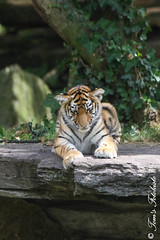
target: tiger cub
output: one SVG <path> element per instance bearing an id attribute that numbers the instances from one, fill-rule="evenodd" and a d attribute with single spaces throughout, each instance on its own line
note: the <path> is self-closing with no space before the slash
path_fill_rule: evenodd
<path id="1" fill-rule="evenodd" d="M 91 91 L 89 87 L 83 85 L 79 85 L 69 90 L 66 94 L 60 94 L 55 97 L 59 102 L 61 106 L 58 117 L 57 125 L 56 130 L 57 132 L 53 148 L 56 154 L 57 154 L 63 158 L 63 165 L 65 169 L 72 167 L 74 160 L 77 158 L 83 157 L 83 153 L 86 154 L 91 154 L 94 152 L 95 157 L 106 158 L 113 158 L 117 157 L 117 143 L 119 143 L 121 134 L 121 127 L 117 115 L 115 108 L 111 104 L 107 103 L 101 103 L 102 96 L 105 91 L 101 88 Z"/>

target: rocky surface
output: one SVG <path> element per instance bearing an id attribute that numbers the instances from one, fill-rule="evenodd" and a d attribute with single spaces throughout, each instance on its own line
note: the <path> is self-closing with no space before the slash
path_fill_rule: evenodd
<path id="1" fill-rule="evenodd" d="M 0 217 L 1 223 L 8 223 L 9 215 L 5 215 L 8 211 L 15 212 L 21 213 L 18 221 L 24 223 L 22 216 L 25 216 L 25 212 L 33 212 L 37 217 L 36 223 L 41 224 L 39 220 L 43 215 L 43 220 L 45 225 L 40 232 L 39 224 L 34 226 L 30 218 L 26 218 L 27 223 L 27 227 L 30 227 L 28 221 L 30 221 L 32 234 L 28 235 L 30 239 L 37 239 L 37 231 L 39 234 L 39 239 L 50 240 L 53 230 L 57 237 L 52 239 L 60 240 L 79 240 L 83 239 L 90 240 L 114 240 L 118 239 L 129 240 L 141 240 L 145 239 L 149 233 L 153 233 L 155 238 L 159 236 L 160 232 L 160 224 L 158 216 L 160 210 L 159 206 L 160 196 L 160 144 L 121 144 L 119 147 L 119 155 L 117 159 L 96 159 L 89 155 L 75 161 L 74 168 L 68 171 L 64 170 L 62 164 L 62 159 L 50 152 L 52 147 L 41 144 L 7 144 L 5 145 L 0 145 L 0 204 L 3 210 L 3 218 Z M 22 230 L 21 225 L 16 222 L 16 234 L 21 237 L 20 239 L 25 240 L 25 229 Z M 13 226 L 9 221 L 9 225 L 2 224 L 3 234 L 7 228 L 8 236 L 13 235 Z M 157 216 L 156 225 L 156 230 L 152 227 L 148 227 L 148 219 L 153 222 L 153 209 Z M 154 193 L 156 194 L 155 199 L 156 204 L 148 199 Z M 51 235 L 44 236 L 44 231 L 48 231 Z M 39 209 L 40 214 L 36 213 Z"/>
<path id="2" fill-rule="evenodd" d="M 117 159 L 99 159 L 89 156 L 76 160 L 74 164 L 74 169 L 67 171 L 63 169 L 61 158 L 51 152 L 51 147 L 40 144 L 8 144 L 4 146 L 0 146 L 0 169 L 2 170 L 0 174 L 0 187 L 1 195 L 8 196 L 14 196 L 26 198 L 55 199 L 60 197 L 62 199 L 71 198 L 69 199 L 80 198 L 85 195 L 87 199 L 95 197 L 104 196 L 129 197 L 134 196 L 148 196 L 148 187 L 150 183 L 150 178 L 155 174 L 157 178 L 157 183 L 160 178 L 160 144 L 139 145 L 137 144 L 122 144 L 119 148 L 119 155 Z M 160 195 L 160 188 L 157 188 L 157 195 Z"/>
<path id="3" fill-rule="evenodd" d="M 32 121 L 34 119 L 36 123 L 44 119 L 45 115 L 50 119 L 51 115 L 49 108 L 45 108 L 42 104 L 43 100 L 46 98 L 47 94 L 51 92 L 48 87 L 43 81 L 43 80 L 38 77 L 23 70 L 16 64 L 9 66 L 4 69 L 0 71 L 0 105 L 1 103 L 0 110 L 0 125 L 7 127 L 13 127 L 13 126 Z"/>

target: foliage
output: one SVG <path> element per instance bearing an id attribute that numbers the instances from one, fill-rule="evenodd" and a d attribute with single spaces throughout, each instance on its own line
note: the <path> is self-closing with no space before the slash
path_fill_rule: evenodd
<path id="1" fill-rule="evenodd" d="M 5 130 L 4 128 L 0 126 L 0 143 L 11 141 L 21 142 L 25 141 L 29 142 L 31 141 L 38 140 L 44 142 L 48 141 L 53 140 L 56 134 L 55 128 L 56 126 L 56 122 L 54 121 L 50 121 L 46 119 L 43 120 L 41 124 L 36 124 L 33 127 L 32 123 L 25 124 L 21 124 L 20 127 L 13 129 L 9 129 Z M 146 121 L 142 127 L 141 129 L 137 124 L 133 125 L 122 126 L 122 135 L 121 142 L 127 143 L 128 142 L 141 142 L 145 143 L 152 142 L 160 142 L 160 126 L 152 125 L 151 127 Z"/>
<path id="2" fill-rule="evenodd" d="M 70 0 L 69 2 L 73 4 L 76 10 L 76 12 L 70 9 L 68 18 L 69 16 L 72 21 L 77 21 L 77 15 L 82 17 L 79 23 L 79 27 L 84 24 L 84 21 L 87 21 L 89 31 L 85 32 L 78 40 L 79 42 L 90 55 L 98 58 L 98 61 L 102 63 L 103 68 L 99 69 L 93 68 L 92 64 L 88 65 L 84 59 L 82 59 L 80 52 L 69 45 L 72 54 L 68 61 L 70 72 L 69 87 L 78 84 L 88 84 L 91 88 L 102 87 L 105 91 L 104 100 L 108 101 L 115 105 L 118 111 L 121 121 L 128 121 L 136 110 L 142 108 L 144 104 L 149 104 L 156 107 L 160 98 L 160 73 L 158 67 L 159 61 L 155 58 L 153 49 L 147 49 L 145 42 L 147 38 L 147 32 L 150 31 L 150 27 L 144 9 L 135 7 L 132 0 L 103 0 L 84 0 Z M 60 7 L 60 1 L 57 0 L 57 7 Z M 64 4 L 62 8 L 66 9 L 68 5 Z"/>
<path id="3" fill-rule="evenodd" d="M 145 143 L 150 142 L 160 142 L 160 126 L 153 126 L 155 125 L 149 126 L 146 122 L 142 128 L 141 127 L 140 129 L 138 125 L 134 125 L 128 126 L 123 127 L 122 138 L 122 142 L 141 142 Z"/>
<path id="4" fill-rule="evenodd" d="M 4 128 L 0 126 L 0 139 L 4 136 L 5 132 Z"/>
<path id="5" fill-rule="evenodd" d="M 42 124 L 36 124 L 33 126 L 32 122 L 24 124 L 22 124 L 18 127 L 13 129 L 9 129 L 5 130 L 1 125 L 0 128 L 0 142 L 15 141 L 23 142 L 24 141 L 39 140 L 43 142 L 49 140 L 53 140 L 55 136 L 56 132 L 55 133 L 56 122 L 54 121 L 49 121 L 49 120 L 45 118 L 41 123 Z"/>

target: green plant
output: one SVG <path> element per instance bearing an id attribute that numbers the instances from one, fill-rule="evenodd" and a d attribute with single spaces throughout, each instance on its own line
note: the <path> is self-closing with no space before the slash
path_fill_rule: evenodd
<path id="1" fill-rule="evenodd" d="M 3 127 L 1 125 L 0 127 L 0 140 L 4 135 L 5 131 Z"/>
<path id="2" fill-rule="evenodd" d="M 160 126 L 153 126 L 155 125 L 150 126 L 146 123 L 144 123 L 144 125 L 141 129 L 138 125 L 134 124 L 136 125 L 127 126 L 123 126 L 122 130 L 122 142 L 141 142 L 145 143 L 152 142 L 160 142 Z"/>
<path id="3" fill-rule="evenodd" d="M 153 49 L 147 49 L 145 43 L 147 36 L 147 32 L 150 31 L 150 27 L 144 9 L 135 7 L 132 0 L 103 0 L 105 1 L 97 0 L 87 1 L 70 0 L 75 7 L 77 12 L 76 13 L 70 9 L 69 16 L 72 21 L 76 21 L 77 14 L 82 16 L 82 21 L 79 22 L 80 26 L 83 25 L 83 21 L 87 19 L 89 32 L 83 34 L 78 40 L 83 47 L 89 54 L 97 57 L 99 62 L 102 63 L 100 68 L 88 64 L 82 57 L 78 49 L 74 49 L 72 46 L 68 46 L 72 53 L 68 60 L 68 64 L 70 69 L 70 73 L 68 85 L 70 87 L 77 84 L 84 84 L 88 85 L 92 88 L 101 87 L 105 90 L 104 100 L 112 103 L 116 106 L 121 121 L 127 121 L 132 118 L 135 111 L 141 108 L 146 104 L 156 107 L 160 98 L 160 72 L 158 68 L 159 61 L 155 57 Z M 68 8 L 67 3 L 60 7 L 60 0 L 57 3 L 57 7 Z"/>
<path id="4" fill-rule="evenodd" d="M 6 130 L 2 127 L 0 127 L 0 142 L 15 141 L 21 142 L 26 141 L 30 142 L 31 141 L 40 141 L 38 140 L 45 142 L 43 141 L 53 140 L 55 136 L 56 132 L 56 123 L 55 121 L 51 121 L 45 118 L 41 123 L 42 124 L 35 124 L 34 126 L 32 122 L 23 124 L 22 123 L 19 127 L 11 129 L 6 129 Z"/>

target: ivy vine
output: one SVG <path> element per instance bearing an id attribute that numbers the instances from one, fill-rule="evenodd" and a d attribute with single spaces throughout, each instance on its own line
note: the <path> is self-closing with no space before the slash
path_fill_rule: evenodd
<path id="1" fill-rule="evenodd" d="M 73 4 L 78 14 L 82 16 L 82 24 L 84 19 L 88 21 L 88 25 L 89 33 L 85 33 L 78 39 L 79 43 L 83 46 L 90 55 L 94 55 L 97 51 L 101 53 L 98 59 L 99 62 L 104 62 L 102 71 L 86 63 L 85 59 L 82 58 L 78 49 L 74 49 L 73 46 L 68 46 L 70 49 L 72 54 L 68 59 L 68 64 L 70 72 L 69 86 L 80 84 L 84 84 L 88 85 L 92 88 L 101 87 L 105 90 L 104 101 L 108 101 L 115 105 L 119 114 L 121 121 L 127 121 L 131 119 L 135 111 L 147 104 L 156 107 L 160 100 L 160 76 L 159 65 L 160 61 L 155 56 L 154 50 L 146 47 L 147 32 L 151 30 L 146 16 L 145 9 L 135 7 L 133 0 L 70 0 L 69 2 Z M 73 22 L 76 21 L 76 14 L 70 8 L 69 16 Z M 67 4 L 62 7 L 67 9 Z"/>

